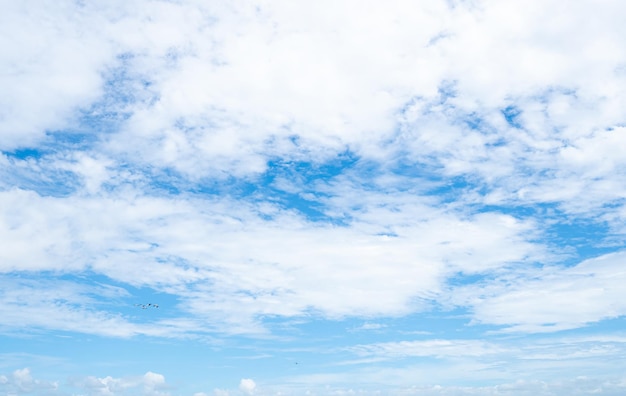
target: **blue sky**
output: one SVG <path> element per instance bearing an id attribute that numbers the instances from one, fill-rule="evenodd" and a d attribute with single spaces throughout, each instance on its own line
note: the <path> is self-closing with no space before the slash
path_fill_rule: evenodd
<path id="1" fill-rule="evenodd" d="M 620 1 L 495 0 L 401 1 L 167 1 L 163 0 L 59 1 L 0 1 L 0 395 L 164 396 L 325 395 L 621 395 L 625 394 L 626 236 L 626 4 Z"/>

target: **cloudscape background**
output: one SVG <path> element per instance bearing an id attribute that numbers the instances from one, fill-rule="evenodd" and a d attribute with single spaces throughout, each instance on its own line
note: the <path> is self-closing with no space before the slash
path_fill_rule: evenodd
<path id="1" fill-rule="evenodd" d="M 626 2 L 615 0 L 282 1 L 132 0 L 88 1 L 4 0 L 0 4 L 0 393 L 7 395 L 573 395 L 626 393 L 626 23 Z"/>

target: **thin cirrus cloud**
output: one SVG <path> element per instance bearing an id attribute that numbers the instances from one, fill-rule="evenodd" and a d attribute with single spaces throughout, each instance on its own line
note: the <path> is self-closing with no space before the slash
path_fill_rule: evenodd
<path id="1" fill-rule="evenodd" d="M 30 1 L 2 4 L 0 102 L 0 329 L 8 341 L 23 333 L 36 339 L 50 334 L 113 340 L 151 339 L 208 344 L 226 361 L 244 349 L 264 358 L 299 361 L 279 376 L 263 366 L 234 370 L 229 363 L 214 369 L 219 380 L 188 388 L 189 394 L 267 394 L 334 384 L 327 392 L 372 391 L 381 384 L 402 394 L 516 394 L 597 388 L 609 394 L 623 388 L 620 378 L 572 380 L 574 375 L 602 374 L 579 363 L 584 356 L 601 368 L 600 355 L 616 357 L 622 343 L 562 343 L 561 334 L 620 338 L 614 327 L 626 313 L 621 288 L 624 238 L 626 61 L 622 2 L 495 1 L 375 2 L 326 2 L 238 1 L 229 4 L 136 0 L 101 3 Z M 128 376 L 90 371 L 75 375 L 74 385 L 89 394 L 169 394 L 164 375 L 178 383 L 192 380 L 161 367 L 137 366 Z M 32 380 L 35 363 L 24 362 L 1 371 L 0 384 L 13 394 L 64 386 L 62 382 Z M 472 373 L 449 381 L 424 365 L 429 358 L 456 372 Z M 523 341 L 546 335 L 545 346 L 522 347 Z M 158 300 L 160 307 L 147 313 L 131 309 Z M 310 353 L 314 364 L 302 365 L 294 350 Z M 553 375 L 535 379 L 531 373 L 548 368 Z M 575 367 L 573 376 L 562 368 Z"/>

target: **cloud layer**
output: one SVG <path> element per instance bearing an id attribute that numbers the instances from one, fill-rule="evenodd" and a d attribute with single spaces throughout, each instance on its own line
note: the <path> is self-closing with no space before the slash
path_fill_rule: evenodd
<path id="1" fill-rule="evenodd" d="M 309 4 L 266 0 L 208 4 L 201 1 L 117 0 L 103 3 L 64 1 L 2 3 L 0 15 L 0 87 L 0 331 L 3 337 L 57 333 L 117 339 L 212 340 L 218 339 L 299 340 L 308 349 L 307 326 L 340 326 L 358 337 L 323 349 L 347 366 L 367 361 L 382 365 L 356 374 L 383 372 L 398 380 L 397 394 L 526 394 L 555 394 L 553 389 L 612 392 L 624 390 L 620 379 L 529 379 L 513 382 L 522 366 L 511 362 L 505 377 L 492 376 L 498 358 L 512 362 L 511 351 L 546 358 L 564 350 L 579 374 L 586 374 L 577 357 L 598 350 L 578 342 L 572 349 L 558 338 L 547 342 L 546 351 L 503 340 L 580 331 L 605 336 L 626 314 L 623 270 L 626 210 L 626 52 L 623 1 L 493 1 L 375 2 L 322 0 Z M 140 389 L 152 395 L 169 393 L 163 376 L 145 368 L 146 375 L 123 380 L 103 373 L 75 383 L 89 394 L 123 394 Z M 485 374 L 485 383 L 423 388 L 403 380 L 421 369 L 421 359 L 439 359 L 460 371 Z M 58 382 L 33 379 L 25 365 L 6 370 L 0 382 L 9 392 L 54 392 Z M 254 379 L 215 386 L 215 393 L 270 394 L 272 382 Z M 443 332 L 416 329 L 411 321 L 446 323 L 454 315 L 460 324 Z M 299 380 L 344 384 L 320 365 Z M 143 316 L 133 308 L 157 298 L 162 306 Z M 389 363 L 394 359 L 409 360 L 405 372 Z M 421 331 L 430 336 L 416 340 L 406 336 Z"/>

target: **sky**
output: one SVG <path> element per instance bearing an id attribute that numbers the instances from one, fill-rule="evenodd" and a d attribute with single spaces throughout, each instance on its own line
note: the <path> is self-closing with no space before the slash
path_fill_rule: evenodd
<path id="1" fill-rule="evenodd" d="M 411 395 L 622 395 L 626 393 L 626 43 L 626 3 L 620 0 L 469 0 L 389 1 L 183 0 L 0 0 L 0 395 L 128 396 Z"/>

